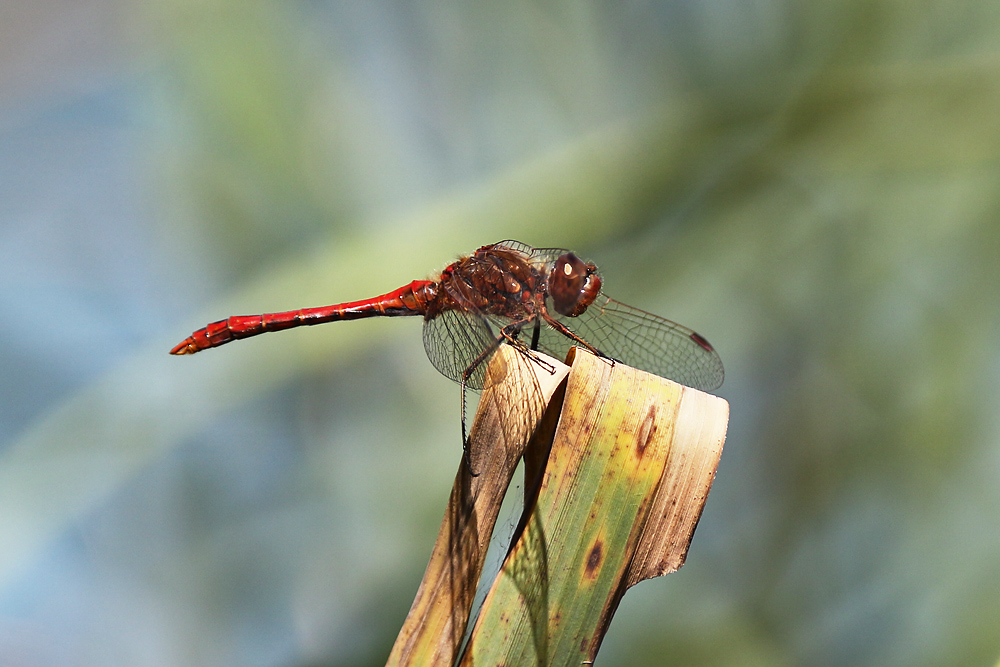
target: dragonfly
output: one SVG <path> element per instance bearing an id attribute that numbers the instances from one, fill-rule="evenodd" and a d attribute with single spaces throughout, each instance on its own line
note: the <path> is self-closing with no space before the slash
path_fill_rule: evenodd
<path id="1" fill-rule="evenodd" d="M 385 294 L 359 301 L 268 314 L 228 317 L 201 328 L 170 350 L 173 355 L 187 355 L 260 334 L 328 322 L 374 317 L 423 316 L 423 342 L 428 359 L 441 374 L 461 384 L 463 444 L 467 444 L 465 429 L 465 390 L 482 390 L 487 362 L 500 345 L 509 344 L 522 351 L 540 351 L 558 359 L 565 359 L 570 348 L 576 345 L 610 361 L 617 361 L 704 391 L 713 391 L 723 384 L 724 370 L 719 355 L 704 337 L 684 326 L 610 298 L 602 292 L 603 281 L 595 265 L 562 248 L 535 248 L 517 241 L 508 240 L 484 246 L 447 266 L 433 279 L 417 280 Z"/>

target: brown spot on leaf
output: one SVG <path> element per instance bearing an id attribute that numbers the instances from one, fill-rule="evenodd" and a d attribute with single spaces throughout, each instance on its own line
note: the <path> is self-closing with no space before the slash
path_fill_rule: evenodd
<path id="1" fill-rule="evenodd" d="M 644 419 L 638 430 L 636 440 L 636 454 L 639 458 L 643 457 L 646 449 L 655 436 L 657 431 L 656 418 L 656 409 L 655 404 L 651 404 Z"/>
<path id="2" fill-rule="evenodd" d="M 596 541 L 589 554 L 586 565 L 586 575 L 590 578 L 595 578 L 603 559 L 603 542 L 599 540 Z"/>

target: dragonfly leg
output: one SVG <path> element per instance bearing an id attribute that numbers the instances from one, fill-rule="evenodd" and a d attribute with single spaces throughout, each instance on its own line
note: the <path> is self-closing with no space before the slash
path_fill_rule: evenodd
<path id="1" fill-rule="evenodd" d="M 511 323 L 501 329 L 500 333 L 493 342 L 476 357 L 463 372 L 460 382 L 461 390 L 461 419 L 463 454 L 471 475 L 474 477 L 480 475 L 473 468 L 470 456 L 470 449 L 466 426 L 466 401 L 469 379 L 484 362 L 488 360 L 501 344 L 506 342 L 523 353 L 527 351 L 523 342 L 517 340 L 521 329 L 531 320 L 522 320 Z M 552 374 L 556 369 L 531 355 L 527 355 L 535 362 L 541 364 Z"/>
<path id="2" fill-rule="evenodd" d="M 533 320 L 534 324 L 534 328 L 532 336 L 532 346 L 529 347 L 522 341 L 518 337 L 524 325 L 531 320 L 526 320 L 515 322 L 501 330 L 501 337 L 506 339 L 509 344 L 524 355 L 532 362 L 536 364 L 551 375 L 556 373 L 555 367 L 551 364 L 530 353 L 532 351 L 537 351 L 537 342 L 540 332 L 540 323 L 537 318 Z"/>
<path id="3" fill-rule="evenodd" d="M 535 317 L 530 350 L 537 351 L 539 342 L 540 334 L 540 330 L 541 324 L 539 319 Z"/>
<path id="4" fill-rule="evenodd" d="M 469 379 L 482 363 L 491 356 L 505 339 L 503 335 L 496 338 L 463 372 L 460 382 L 461 390 L 461 424 L 463 448 L 463 457 L 468 468 L 471 476 L 476 477 L 480 474 L 474 470 L 470 455 L 470 444 L 467 433 L 466 424 L 466 402 Z"/>
<path id="5" fill-rule="evenodd" d="M 466 465 L 472 477 L 476 477 L 480 474 L 474 470 L 470 455 L 470 449 L 466 426 L 466 412 L 467 384 L 463 378 L 461 385 L 461 425 L 463 448 L 463 456 Z"/>
<path id="6" fill-rule="evenodd" d="M 586 349 L 591 352 L 596 356 L 603 359 L 607 359 L 614 362 L 615 360 L 602 352 L 578 336 L 571 330 L 563 324 L 546 313 L 542 313 L 542 316 L 546 322 L 557 331 L 573 341 L 578 345 Z"/>

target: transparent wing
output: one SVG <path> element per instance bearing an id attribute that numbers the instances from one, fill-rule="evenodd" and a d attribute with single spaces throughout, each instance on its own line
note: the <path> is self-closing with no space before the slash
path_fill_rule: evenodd
<path id="1" fill-rule="evenodd" d="M 537 252 L 535 248 L 521 242 L 514 240 L 505 240 L 492 245 L 495 248 L 506 248 L 527 257 L 532 257 Z"/>
<path id="2" fill-rule="evenodd" d="M 570 252 L 570 250 L 561 248 L 529 248 L 531 257 L 533 260 L 551 263 L 553 262 L 561 256 Z"/>
<path id="3" fill-rule="evenodd" d="M 521 242 L 512 240 L 506 240 L 495 244 L 495 247 L 502 247 L 516 252 L 522 255 L 533 264 L 550 264 L 563 255 L 571 251 L 561 248 L 535 248 Z"/>
<path id="4" fill-rule="evenodd" d="M 690 329 L 661 317 L 624 304 L 601 294 L 584 313 L 576 317 L 560 316 L 549 310 L 556 319 L 604 355 L 620 361 L 626 364 L 704 391 L 712 391 L 722 384 L 724 377 L 722 361 L 705 339 Z M 542 351 L 561 359 L 575 342 L 551 328 L 543 325 L 539 345 Z M 523 333 L 526 339 L 529 334 L 527 330 Z"/>
<path id="5" fill-rule="evenodd" d="M 451 380 L 461 382 L 463 374 L 483 353 L 495 346 L 500 330 L 493 327 L 486 318 L 476 311 L 468 310 L 447 310 L 430 320 L 424 321 L 423 338 L 426 354 L 436 369 Z M 467 383 L 469 389 L 482 390 L 486 364 L 482 363 L 471 375 Z"/>

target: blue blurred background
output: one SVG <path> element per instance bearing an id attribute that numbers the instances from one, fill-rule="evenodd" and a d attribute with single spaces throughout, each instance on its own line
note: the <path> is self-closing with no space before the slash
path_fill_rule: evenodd
<path id="1" fill-rule="evenodd" d="M 0 7 L 0 663 L 7 665 L 197 665 L 334 666 L 383 664 L 420 580 L 459 458 L 458 387 L 436 373 L 423 354 L 418 320 L 353 322 L 262 337 L 192 358 L 169 358 L 167 350 L 198 326 L 230 314 L 266 312 L 367 297 L 429 275 L 463 252 L 505 238 L 572 248 L 601 265 L 609 294 L 688 325 L 712 339 L 726 363 L 731 423 L 719 473 L 684 569 L 628 592 L 598 658 L 608 665 L 994 665 L 1000 655 L 1000 423 L 997 417 L 1000 203 L 1000 4 L 983 0 L 904 2 L 881 0 L 442 2 L 7 0 Z"/>

